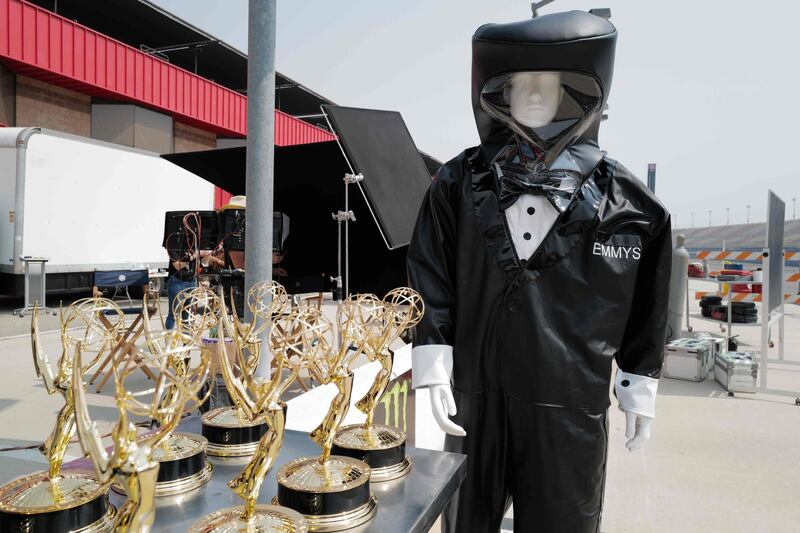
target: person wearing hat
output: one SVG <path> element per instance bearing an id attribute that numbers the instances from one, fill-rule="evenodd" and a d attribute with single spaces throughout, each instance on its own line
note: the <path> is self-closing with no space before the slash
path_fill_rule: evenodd
<path id="1" fill-rule="evenodd" d="M 175 250 L 170 250 L 166 238 L 164 244 L 169 256 L 167 285 L 168 305 L 168 313 L 165 323 L 166 329 L 174 329 L 175 325 L 174 307 L 176 298 L 181 291 L 197 286 L 197 279 L 198 267 L 211 268 L 219 268 L 225 266 L 224 260 L 219 257 L 223 250 L 201 250 L 175 258 Z M 199 258 L 199 266 L 197 262 Z"/>
<path id="2" fill-rule="evenodd" d="M 227 250 L 227 259 L 230 266 L 234 269 L 241 270 L 245 269 L 245 250 Z M 230 210 L 246 210 L 246 195 L 237 195 L 231 197 L 226 205 L 222 206 L 217 210 L 221 213 Z"/>
<path id="3" fill-rule="evenodd" d="M 228 250 L 228 259 L 232 268 L 235 269 L 245 270 L 246 264 L 244 250 Z M 237 195 L 230 198 L 227 204 L 219 208 L 219 212 L 223 213 L 228 210 L 246 210 L 246 195 Z M 279 252 L 273 251 L 272 258 L 273 265 L 279 265 L 283 260 L 283 255 Z M 281 267 L 273 268 L 273 277 L 287 276 L 286 270 Z"/>

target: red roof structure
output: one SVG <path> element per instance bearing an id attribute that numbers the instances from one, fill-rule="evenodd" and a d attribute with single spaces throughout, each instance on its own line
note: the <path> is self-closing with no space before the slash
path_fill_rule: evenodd
<path id="1" fill-rule="evenodd" d="M 0 0 L 0 57 L 16 72 L 91 95 L 136 103 L 170 114 L 184 122 L 219 134 L 242 137 L 246 135 L 246 97 L 239 93 L 23 0 Z M 336 138 L 330 132 L 276 110 L 275 125 L 275 145 L 282 146 L 329 141 Z"/>

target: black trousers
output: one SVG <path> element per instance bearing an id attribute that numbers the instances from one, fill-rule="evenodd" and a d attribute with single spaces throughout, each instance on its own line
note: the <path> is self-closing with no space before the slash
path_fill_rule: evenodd
<path id="1" fill-rule="evenodd" d="M 514 500 L 514 533 L 596 533 L 599 529 L 602 506 L 608 441 L 607 411 L 594 412 L 533 404 L 516 399 L 502 392 L 470 393 L 453 390 L 459 414 L 452 418 L 468 432 L 465 437 L 446 436 L 445 450 L 467 454 L 467 477 L 442 517 L 446 533 L 499 532 L 503 515 Z"/>

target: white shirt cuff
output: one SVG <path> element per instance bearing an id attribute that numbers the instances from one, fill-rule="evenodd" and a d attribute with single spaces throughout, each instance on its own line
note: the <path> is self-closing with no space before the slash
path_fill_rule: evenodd
<path id="1" fill-rule="evenodd" d="M 426 387 L 432 385 L 449 385 L 453 366 L 453 347 L 449 345 L 420 345 L 412 348 L 412 388 Z"/>
<path id="2" fill-rule="evenodd" d="M 617 370 L 615 381 L 615 391 L 619 404 L 619 408 L 624 411 L 633 413 L 640 416 L 651 418 L 655 418 L 655 405 L 658 383 L 658 379 Z"/>

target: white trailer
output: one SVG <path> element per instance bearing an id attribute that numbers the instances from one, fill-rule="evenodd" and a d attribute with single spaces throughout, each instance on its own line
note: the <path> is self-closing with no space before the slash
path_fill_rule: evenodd
<path id="1" fill-rule="evenodd" d="M 167 257 L 162 245 L 165 211 L 213 209 L 213 185 L 153 153 L 40 128 L 0 128 L 0 212 L 2 219 L 0 234 L 0 294 L 22 295 L 24 266 L 21 256 L 42 256 L 48 258 L 47 271 L 48 292 L 68 292 L 85 290 L 91 286 L 93 270 L 124 269 L 147 264 L 150 268 L 167 266 Z"/>

